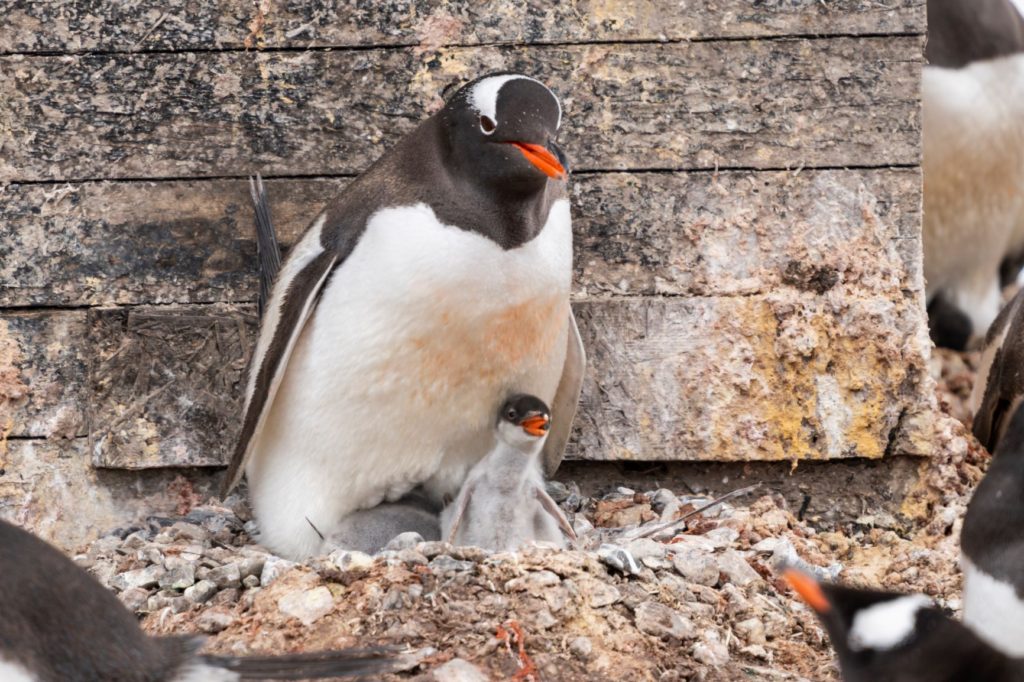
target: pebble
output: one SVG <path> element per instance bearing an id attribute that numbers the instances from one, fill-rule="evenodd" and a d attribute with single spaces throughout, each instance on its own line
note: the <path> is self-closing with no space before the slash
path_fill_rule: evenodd
<path id="1" fill-rule="evenodd" d="M 749 644 L 755 645 L 764 645 L 766 642 L 766 636 L 764 624 L 759 618 L 749 618 L 735 624 L 732 629 L 744 640 Z"/>
<path id="2" fill-rule="evenodd" d="M 737 551 L 729 549 L 716 556 L 719 569 L 728 579 L 731 582 L 741 587 L 744 587 L 755 582 L 761 581 L 761 577 Z"/>
<path id="3" fill-rule="evenodd" d="M 111 580 L 111 586 L 118 590 L 122 590 L 130 588 L 144 588 L 157 586 L 161 577 L 167 572 L 161 565 L 154 564 L 143 568 L 124 572 L 114 576 Z"/>
<path id="4" fill-rule="evenodd" d="M 455 658 L 434 669 L 431 674 L 434 682 L 488 682 L 489 678 L 476 666 L 464 659 L 459 658 Z"/>
<path id="5" fill-rule="evenodd" d="M 696 643 L 692 649 L 691 654 L 695 660 L 710 666 L 719 667 L 727 663 L 730 659 L 728 648 L 719 635 L 717 631 L 713 630 L 709 630 L 704 633 L 702 640 Z"/>
<path id="6" fill-rule="evenodd" d="M 450 573 L 474 570 L 475 564 L 471 561 L 459 560 L 447 555 L 439 555 L 430 561 L 429 568 L 436 574 Z"/>
<path id="7" fill-rule="evenodd" d="M 672 558 L 672 564 L 677 572 L 690 582 L 701 585 L 712 586 L 718 583 L 720 575 L 718 564 L 711 554 L 693 548 L 688 548 L 675 552 Z"/>
<path id="8" fill-rule="evenodd" d="M 238 618 L 224 608 L 213 608 L 205 611 L 198 616 L 195 621 L 198 628 L 203 632 L 209 634 L 214 634 L 225 630 L 237 621 Z"/>
<path id="9" fill-rule="evenodd" d="M 672 609 L 659 603 L 649 601 L 638 604 L 635 610 L 635 621 L 637 628 L 643 632 L 659 637 L 677 639 L 692 639 L 695 635 L 695 628 L 691 622 Z"/>
<path id="10" fill-rule="evenodd" d="M 143 588 L 133 587 L 124 590 L 118 596 L 121 601 L 128 609 L 134 613 L 138 613 L 144 609 L 149 599 L 149 592 Z"/>
<path id="11" fill-rule="evenodd" d="M 323 585 L 309 590 L 297 590 L 286 594 L 278 599 L 277 604 L 280 611 L 286 615 L 297 619 L 307 626 L 315 622 L 333 610 L 334 606 L 333 596 L 328 588 Z"/>
<path id="12" fill-rule="evenodd" d="M 386 551 L 399 551 L 409 549 L 413 549 L 419 544 L 424 542 L 424 538 L 417 532 L 403 532 L 391 539 L 383 548 Z"/>
<path id="13" fill-rule="evenodd" d="M 206 580 L 202 580 L 184 590 L 184 597 L 195 604 L 200 604 L 206 602 L 217 593 L 217 587 L 212 581 Z"/>
<path id="14" fill-rule="evenodd" d="M 573 639 L 569 644 L 569 651 L 572 655 L 581 660 L 586 661 L 590 659 L 593 653 L 593 645 L 590 639 L 584 636 L 580 636 Z"/>
<path id="15" fill-rule="evenodd" d="M 241 584 L 241 571 L 238 563 L 230 563 L 225 565 L 205 570 L 201 569 L 196 572 L 196 577 L 211 581 L 219 588 L 239 587 Z"/>
<path id="16" fill-rule="evenodd" d="M 559 576 L 552 572 L 547 570 L 532 572 L 525 575 L 510 580 L 505 583 L 505 591 L 527 591 L 534 596 L 540 596 L 544 591 L 561 583 Z"/>
<path id="17" fill-rule="evenodd" d="M 282 574 L 296 566 L 297 563 L 275 556 L 268 556 L 265 561 L 260 573 L 260 581 L 261 585 L 266 586 L 270 584 Z"/>
<path id="18" fill-rule="evenodd" d="M 589 603 L 592 608 L 599 608 L 619 602 L 622 598 L 620 591 L 613 585 L 601 582 L 595 582 L 593 588 L 590 590 Z"/>
<path id="19" fill-rule="evenodd" d="M 641 568 L 629 551 L 624 548 L 610 544 L 602 544 L 597 551 L 598 556 L 602 562 L 620 572 L 632 575 L 639 575 L 641 572 Z"/>
<path id="20" fill-rule="evenodd" d="M 195 569 L 193 565 L 186 563 L 170 568 L 159 580 L 159 586 L 164 589 L 183 590 L 191 586 L 195 583 Z"/>

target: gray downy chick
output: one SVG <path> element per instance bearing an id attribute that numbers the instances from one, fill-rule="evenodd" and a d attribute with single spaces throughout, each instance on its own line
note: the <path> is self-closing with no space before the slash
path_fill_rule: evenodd
<path id="1" fill-rule="evenodd" d="M 566 535 L 575 542 L 576 538 L 571 526 L 557 505 L 545 491 L 540 456 L 551 422 L 549 409 L 543 401 L 533 395 L 516 395 L 507 400 L 497 415 L 495 446 L 470 472 L 455 501 L 443 511 L 441 521 L 445 539 L 456 545 L 470 545 L 498 551 L 512 551 L 531 541 L 549 542 L 564 548 Z"/>
<path id="2" fill-rule="evenodd" d="M 440 513 L 441 507 L 419 487 L 394 502 L 384 502 L 372 508 L 355 512 L 345 518 L 325 539 L 325 546 L 374 554 L 380 551 L 393 539 L 403 533 L 416 532 L 426 541 L 441 540 Z"/>

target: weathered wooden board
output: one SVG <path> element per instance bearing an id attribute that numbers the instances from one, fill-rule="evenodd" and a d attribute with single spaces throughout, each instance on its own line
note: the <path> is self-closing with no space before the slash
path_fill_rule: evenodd
<path id="1" fill-rule="evenodd" d="M 855 286 L 841 285 L 823 295 L 781 291 L 762 296 L 726 298 L 666 298 L 577 304 L 575 308 L 589 362 L 570 454 L 590 459 L 735 461 L 811 459 L 884 456 L 905 415 L 927 413 L 931 405 L 922 396 L 922 386 L 929 386 L 924 350 L 928 342 L 919 305 L 859 296 Z"/>
<path id="2" fill-rule="evenodd" d="M 179 514 L 179 508 L 188 509 L 213 491 L 214 481 L 208 476 L 181 470 L 136 472 L 97 470 L 90 466 L 85 438 L 69 440 L 10 441 L 0 453 L 0 517 L 30 529 L 45 539 L 72 552 L 82 544 L 119 527 L 126 528 L 147 516 Z"/>
<path id="3" fill-rule="evenodd" d="M 36 51 L 59 52 L 77 51 L 222 49 L 258 46 L 275 47 L 398 45 L 440 45 L 494 43 L 532 44 L 553 42 L 667 40 L 749 37 L 923 33 L 925 28 L 925 0 L 898 0 L 882 3 L 872 0 L 775 0 L 754 3 L 749 0 L 693 0 L 686 2 L 578 0 L 568 3 L 534 0 L 523 2 L 413 0 L 398 3 L 358 1 L 284 3 L 267 0 L 220 0 L 216 2 L 190 2 L 185 0 L 91 3 L 69 0 L 34 2 L 16 0 L 6 12 L 0 31 L 0 52 Z"/>
<path id="4" fill-rule="evenodd" d="M 169 307 L 142 307 L 89 310 L 90 356 L 88 415 L 90 446 L 93 466 L 130 469 L 172 466 L 202 466 L 227 464 L 239 425 L 245 381 L 243 374 L 255 338 L 256 318 L 252 311 L 217 305 L 177 309 Z"/>
<path id="5" fill-rule="evenodd" d="M 747 295 L 802 281 L 800 268 L 822 273 L 814 288 L 855 276 L 877 294 L 912 287 L 903 275 L 919 269 L 920 179 L 918 171 L 880 169 L 842 171 L 600 174 L 575 176 L 572 189 L 575 226 L 576 298 L 611 295 Z M 215 181 L 85 183 L 60 186 L 9 185 L 0 206 L 0 306 L 57 306 L 254 301 L 256 285 L 254 231 L 247 182 Z M 283 244 L 291 245 L 324 203 L 349 181 L 345 179 L 267 181 L 273 213 Z"/>
<path id="6" fill-rule="evenodd" d="M 547 82 L 565 100 L 566 124 L 562 138 L 576 170 L 878 166 L 919 163 L 921 37 L 852 39 L 548 46 L 529 48 L 455 48 L 428 55 L 412 49 L 323 52 L 112 54 L 55 57 L 15 55 L 0 60 L 0 181 L 207 176 L 236 176 L 260 169 L 264 174 L 315 175 L 358 172 L 440 103 L 439 94 L 449 82 L 504 68 L 533 74 Z"/>
<path id="7" fill-rule="evenodd" d="M 85 315 L 83 311 L 53 312 L 5 312 L 0 318 L 0 442 L 5 435 L 64 438 L 85 435 L 84 412 L 86 389 L 86 347 L 82 342 L 85 336 Z"/>
<path id="8" fill-rule="evenodd" d="M 679 460 L 764 460 L 882 456 L 903 413 L 921 413 L 931 406 L 920 390 L 926 375 L 924 347 L 928 344 L 919 296 L 865 295 L 860 281 L 842 278 L 824 292 L 784 286 L 766 294 L 707 298 L 632 298 L 578 302 L 575 307 L 590 360 L 572 454 L 590 459 Z M 52 341 L 91 359 L 88 391 L 68 395 L 66 409 L 87 412 L 93 465 L 104 467 L 133 468 L 217 465 L 226 462 L 236 432 L 242 392 L 242 373 L 257 325 L 250 308 L 225 306 L 162 306 L 88 311 L 90 334 L 84 338 L 67 322 L 61 327 L 68 336 Z M 83 315 L 76 311 L 50 313 L 58 318 Z"/>

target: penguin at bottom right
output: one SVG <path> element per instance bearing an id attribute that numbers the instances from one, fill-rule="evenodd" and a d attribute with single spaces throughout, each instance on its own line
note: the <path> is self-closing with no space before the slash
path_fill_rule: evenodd
<path id="1" fill-rule="evenodd" d="M 821 583 L 806 573 L 790 568 L 782 576 L 816 613 L 823 624 L 838 655 L 842 678 L 847 682 L 1024 682 L 1024 659 L 1011 657 L 989 645 L 968 628 L 947 615 L 925 596 L 860 589 Z"/>
<path id="2" fill-rule="evenodd" d="M 961 562 L 964 578 L 963 596 L 964 622 L 990 644 L 1009 656 L 1024 656 L 1024 410 L 1019 408 L 1024 402 L 1024 293 L 1018 293 L 1000 314 L 989 329 L 971 401 L 974 435 L 993 455 L 988 470 L 969 503 L 961 534 Z"/>

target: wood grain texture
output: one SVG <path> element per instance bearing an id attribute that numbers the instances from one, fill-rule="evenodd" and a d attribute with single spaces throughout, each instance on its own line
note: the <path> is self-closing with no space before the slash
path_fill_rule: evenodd
<path id="1" fill-rule="evenodd" d="M 251 310 L 220 306 L 203 306 L 186 308 L 146 307 L 89 310 L 90 353 L 89 394 L 87 403 L 90 445 L 93 466 L 130 469 L 159 467 L 220 465 L 227 463 L 239 424 L 245 380 L 243 374 L 255 336 L 256 319 Z"/>
<path id="2" fill-rule="evenodd" d="M 19 311 L 4 313 L 0 318 L 0 453 L 4 447 L 1 441 L 8 436 L 65 438 L 85 435 L 86 373 L 88 347 L 83 342 L 86 330 L 84 311 L 50 312 Z"/>
<path id="3" fill-rule="evenodd" d="M 910 165 L 919 164 L 919 89 L 922 43 L 919 37 L 601 45 L 446 49 L 429 55 L 412 49 L 289 53 L 115 54 L 54 57 L 0 56 L 0 121 L 0 181 L 211 176 L 235 176 L 253 172 L 302 176 L 358 172 L 441 103 L 439 93 L 452 81 L 466 80 L 491 70 L 510 69 L 532 74 L 548 83 L 564 100 L 566 121 L 561 139 L 576 170 L 713 168 L 718 167 L 771 168 Z"/>
<path id="4" fill-rule="evenodd" d="M 531 0 L 527 2 L 408 0 L 397 2 L 361 2 L 357 0 L 298 2 L 231 0 L 192 3 L 186 0 L 86 3 L 76 0 L 53 0 L 43 3 L 12 1 L 0 30 L 0 52 L 46 51 L 51 52 L 149 50 L 234 49 L 245 47 L 300 48 L 310 46 L 420 45 L 425 48 L 439 45 L 495 43 L 530 44 L 554 42 L 668 40 L 750 37 L 923 33 L 925 29 L 924 0 L 896 0 L 884 3 L 868 0 L 772 0 L 754 3 L 749 0 L 700 0 L 684 2 L 577 0 L 568 4 Z"/>
<path id="5" fill-rule="evenodd" d="M 575 237 L 575 292 L 578 300 L 588 297 L 649 295 L 728 296 L 764 293 L 784 284 L 821 288 L 852 277 L 861 279 L 866 290 L 900 296 L 900 289 L 914 290 L 912 274 L 919 270 L 920 178 L 917 169 L 843 171 L 680 173 L 616 173 L 575 176 L 572 187 Z M 9 185 L 0 208 L 0 306 L 66 306 L 162 303 L 253 302 L 256 295 L 254 228 L 247 184 L 243 181 L 209 181 L 77 183 L 63 186 Z M 283 244 L 291 245 L 318 211 L 349 180 L 272 180 L 267 183 L 274 219 Z"/>

